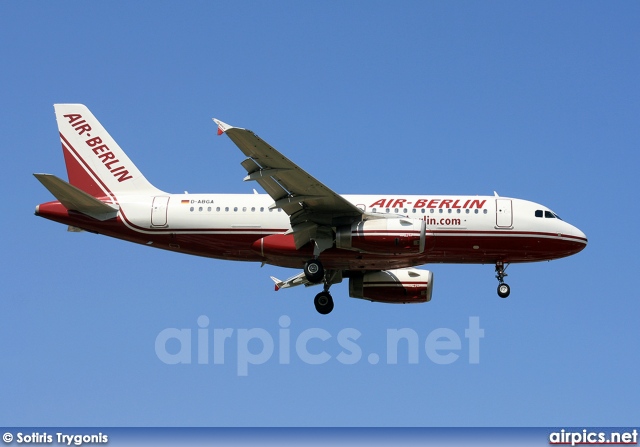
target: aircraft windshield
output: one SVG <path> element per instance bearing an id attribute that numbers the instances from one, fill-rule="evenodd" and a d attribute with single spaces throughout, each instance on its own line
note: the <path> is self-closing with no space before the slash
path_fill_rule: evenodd
<path id="1" fill-rule="evenodd" d="M 535 213 L 535 217 L 543 218 L 556 218 L 560 220 L 562 220 L 558 215 L 548 210 L 536 210 Z"/>

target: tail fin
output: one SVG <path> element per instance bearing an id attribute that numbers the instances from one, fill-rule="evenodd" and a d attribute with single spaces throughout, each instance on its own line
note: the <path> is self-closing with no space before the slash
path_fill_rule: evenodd
<path id="1" fill-rule="evenodd" d="M 117 200 L 118 194 L 129 193 L 148 193 L 153 194 L 162 193 L 158 189 L 151 185 L 119 146 L 89 110 L 86 106 L 79 104 L 56 104 L 54 107 L 68 175 L 70 184 L 95 197 L 112 197 Z"/>

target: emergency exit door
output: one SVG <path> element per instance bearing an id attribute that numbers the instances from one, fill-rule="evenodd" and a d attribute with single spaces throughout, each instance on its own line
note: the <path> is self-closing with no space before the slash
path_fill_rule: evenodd
<path id="1" fill-rule="evenodd" d="M 171 197 L 165 196 L 158 196 L 153 198 L 151 217 L 151 222 L 152 226 L 160 226 L 162 227 L 167 226 L 167 214 L 168 202 Z"/>
<path id="2" fill-rule="evenodd" d="M 511 199 L 496 199 L 496 226 L 500 228 L 510 228 L 513 226 L 512 207 L 512 203 Z"/>

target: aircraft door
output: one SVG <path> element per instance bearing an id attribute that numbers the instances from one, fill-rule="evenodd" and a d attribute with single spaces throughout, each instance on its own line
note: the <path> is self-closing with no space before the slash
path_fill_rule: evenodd
<path id="1" fill-rule="evenodd" d="M 512 228 L 513 224 L 512 209 L 512 203 L 511 199 L 496 199 L 496 227 L 501 228 Z"/>
<path id="2" fill-rule="evenodd" d="M 163 227 L 167 226 L 167 212 L 168 204 L 170 197 L 166 196 L 158 196 L 153 199 L 151 215 L 151 225 L 155 227 Z"/>

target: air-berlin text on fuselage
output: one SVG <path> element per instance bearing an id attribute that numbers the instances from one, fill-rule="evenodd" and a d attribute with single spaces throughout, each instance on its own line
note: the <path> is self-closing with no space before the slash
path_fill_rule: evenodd
<path id="1" fill-rule="evenodd" d="M 99 136 L 85 140 L 86 144 L 101 161 L 108 170 L 117 178 L 118 182 L 122 182 L 133 178 L 126 169 L 116 157 L 115 155 L 102 140 Z M 86 133 L 86 137 L 91 137 L 89 133 L 92 129 L 90 125 L 83 118 L 80 114 L 68 114 L 63 116 L 67 118 L 69 123 L 80 136 Z"/>
<path id="2" fill-rule="evenodd" d="M 382 198 L 368 206 L 371 208 L 377 207 L 384 208 L 429 208 L 433 209 L 438 208 L 465 209 L 471 209 L 476 208 L 481 210 L 484 206 L 486 200 L 470 199 L 419 199 L 414 202 L 407 200 L 409 199 L 393 198 L 390 199 Z"/>

